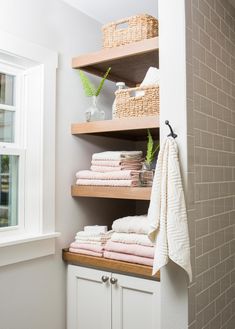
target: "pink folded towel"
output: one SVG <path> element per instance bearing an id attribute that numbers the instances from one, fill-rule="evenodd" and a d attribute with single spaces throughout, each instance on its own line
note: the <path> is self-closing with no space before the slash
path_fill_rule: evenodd
<path id="1" fill-rule="evenodd" d="M 85 243 L 80 243 L 74 242 L 70 244 L 70 248 L 76 249 L 80 249 L 89 250 L 91 251 L 100 253 L 104 251 L 104 245 L 100 245 Z"/>
<path id="2" fill-rule="evenodd" d="M 118 166 L 114 167 L 110 166 L 97 166 L 93 165 L 90 167 L 91 171 L 98 172 L 104 172 L 102 173 L 110 172 L 126 170 L 140 170 L 142 166 L 143 165 L 139 164 L 137 165 L 132 165 Z"/>
<path id="3" fill-rule="evenodd" d="M 154 265 L 153 264 L 153 259 L 149 258 L 141 257 L 133 255 L 128 254 L 124 254 L 115 252 L 108 251 L 104 251 L 104 257 L 109 259 L 113 259 L 127 262 L 140 264 L 150 266 Z"/>
<path id="4" fill-rule="evenodd" d="M 116 160 L 93 160 L 91 161 L 91 165 L 98 166 L 103 166 L 116 167 L 128 165 L 138 165 L 145 160 L 142 158 L 138 159 L 133 159 L 135 160 L 130 159 Z"/>
<path id="5" fill-rule="evenodd" d="M 142 257 L 150 258 L 154 258 L 154 247 L 151 247 L 134 244 L 129 244 L 114 242 L 110 240 L 106 243 L 105 248 L 105 250 L 119 253 L 129 254 Z"/>
<path id="6" fill-rule="evenodd" d="M 139 172 L 135 171 L 127 170 L 120 171 L 104 172 L 96 172 L 89 170 L 81 170 L 76 173 L 76 178 L 79 179 L 83 179 L 102 180 L 117 180 L 121 179 L 122 180 L 126 179 L 129 180 L 135 178 L 135 177 L 138 178 Z"/>
<path id="7" fill-rule="evenodd" d="M 69 250 L 70 252 L 82 254 L 87 255 L 98 257 L 103 257 L 103 253 L 101 252 L 95 252 L 90 250 L 80 249 L 73 248 L 69 248 Z"/>
<path id="8" fill-rule="evenodd" d="M 139 185 L 139 182 L 136 180 L 120 180 L 122 179 L 116 180 L 101 180 L 83 179 L 77 179 L 76 183 L 77 185 L 90 186 L 110 186 L 129 187 L 135 187 Z"/>

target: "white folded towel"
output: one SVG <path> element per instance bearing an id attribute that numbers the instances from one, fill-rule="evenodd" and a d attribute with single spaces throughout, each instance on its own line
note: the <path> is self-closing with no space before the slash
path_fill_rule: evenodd
<path id="1" fill-rule="evenodd" d="M 150 227 L 149 222 L 147 219 L 147 215 L 141 215 L 139 216 L 129 216 L 121 218 L 118 219 L 114 221 L 112 225 L 112 229 L 116 232 L 128 233 L 147 234 L 148 234 Z"/>
<path id="2" fill-rule="evenodd" d="M 122 233 L 114 232 L 111 237 L 111 241 L 116 242 L 124 243 L 129 244 L 136 244 L 146 246 L 154 246 L 154 245 L 150 240 L 147 235 L 143 234 L 129 233 Z"/>
<path id="3" fill-rule="evenodd" d="M 150 67 L 147 72 L 144 79 L 140 85 L 140 87 L 142 87 L 150 85 L 160 85 L 160 70 L 154 67 Z M 139 97 L 144 95 L 144 91 L 136 91 L 136 95 L 134 95 Z"/>
<path id="4" fill-rule="evenodd" d="M 190 249 L 188 229 L 186 209 L 185 201 L 181 178 L 178 154 L 178 148 L 175 141 L 172 137 L 168 137 L 165 142 L 159 153 L 157 165 L 153 183 L 150 204 L 148 212 L 148 218 L 151 228 L 149 232 L 149 237 L 151 241 L 156 243 L 155 254 L 153 268 L 153 274 L 155 274 L 159 269 L 167 264 L 170 259 L 183 268 L 188 274 L 190 282 L 192 279 L 192 272 L 190 260 Z"/>
<path id="5" fill-rule="evenodd" d="M 156 84 L 160 84 L 160 70 L 154 67 L 150 67 L 147 72 L 144 79 L 140 85 L 141 87 L 144 86 Z"/>
<path id="6" fill-rule="evenodd" d="M 104 151 L 106 152 L 94 153 L 92 156 L 92 160 L 120 160 L 123 158 L 142 157 L 142 151 Z"/>
<path id="7" fill-rule="evenodd" d="M 89 226 L 85 226 L 84 228 L 84 232 L 93 232 L 102 233 L 106 233 L 107 231 L 107 226 L 96 225 L 93 225 Z"/>

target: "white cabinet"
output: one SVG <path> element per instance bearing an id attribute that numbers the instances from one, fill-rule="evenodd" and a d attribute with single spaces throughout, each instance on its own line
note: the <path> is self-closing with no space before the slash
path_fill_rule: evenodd
<path id="1" fill-rule="evenodd" d="M 160 329 L 160 283 L 155 281 L 139 278 L 77 266 L 69 265 L 68 270 L 67 299 L 67 329 L 141 329 L 145 328 L 152 329 Z"/>

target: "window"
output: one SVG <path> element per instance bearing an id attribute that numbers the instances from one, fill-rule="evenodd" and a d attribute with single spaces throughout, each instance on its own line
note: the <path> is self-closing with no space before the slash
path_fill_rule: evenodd
<path id="1" fill-rule="evenodd" d="M 57 54 L 47 49 L 31 44 L 0 31 L 0 266 L 50 254 L 54 252 L 54 240 L 59 234 L 55 233 L 54 212 L 54 167 L 55 161 L 54 157 L 55 145 L 55 97 Z M 15 245 L 21 244 L 20 249 Z"/>
<path id="2" fill-rule="evenodd" d="M 21 90 L 23 90 L 22 81 L 22 71 L 1 63 L 0 64 L 0 232 L 6 231 L 9 228 L 19 229 L 23 224 L 23 206 L 24 202 L 23 198 L 24 194 L 23 179 L 23 170 L 19 171 L 19 168 L 24 168 L 24 164 L 25 150 L 24 150 L 21 136 L 23 135 L 24 125 L 23 110 L 21 104 Z"/>

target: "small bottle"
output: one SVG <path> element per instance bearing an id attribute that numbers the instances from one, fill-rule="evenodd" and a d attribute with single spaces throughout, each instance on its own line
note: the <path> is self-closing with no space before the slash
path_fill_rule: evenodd
<path id="1" fill-rule="evenodd" d="M 112 107 L 112 119 L 116 118 L 115 117 L 116 107 L 116 99 L 115 97 Z M 118 82 L 116 83 L 117 89 L 118 90 L 120 90 L 125 88 L 125 83 L 123 82 Z"/>

